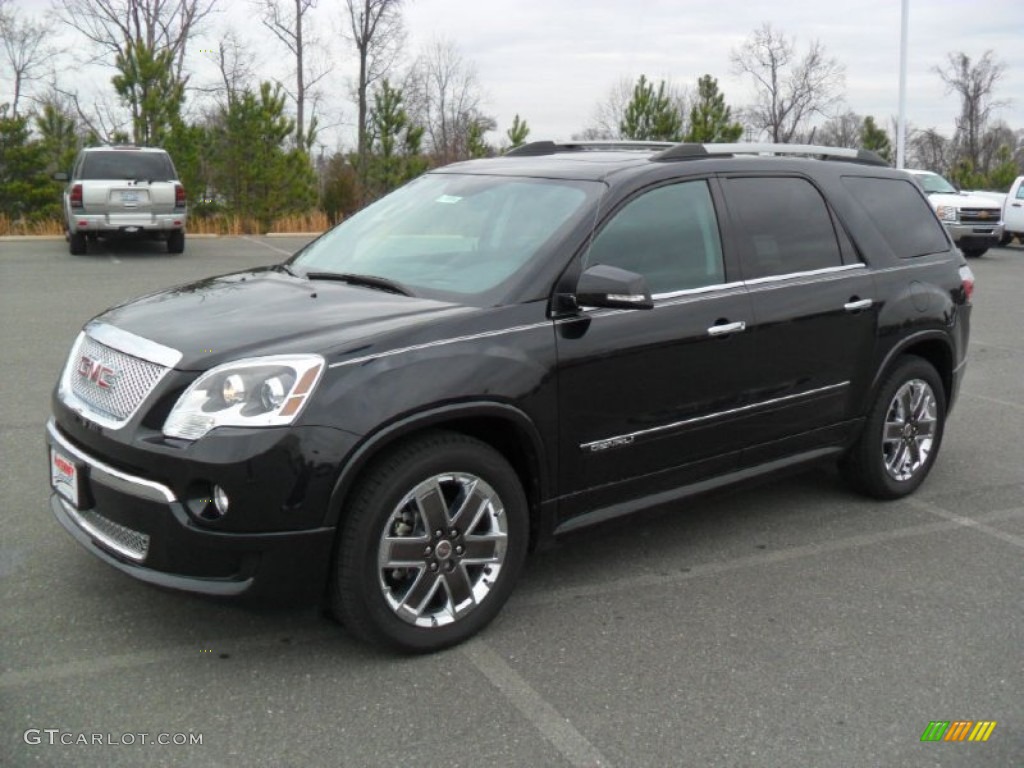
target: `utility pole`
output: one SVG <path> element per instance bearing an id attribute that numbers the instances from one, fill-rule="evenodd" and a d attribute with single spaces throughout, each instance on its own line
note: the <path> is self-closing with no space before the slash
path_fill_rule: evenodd
<path id="1" fill-rule="evenodd" d="M 901 169 L 905 167 L 906 121 L 906 92 L 907 70 L 908 30 L 909 0 L 902 0 L 899 89 L 899 100 L 897 134 L 896 168 Z"/>

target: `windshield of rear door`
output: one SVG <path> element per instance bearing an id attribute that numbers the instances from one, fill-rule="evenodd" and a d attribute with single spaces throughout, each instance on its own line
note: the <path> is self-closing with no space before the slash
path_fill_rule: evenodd
<path id="1" fill-rule="evenodd" d="M 78 178 L 82 180 L 100 180 L 129 179 L 159 181 L 170 181 L 175 179 L 175 172 L 168 156 L 161 152 L 145 152 L 129 150 L 112 150 L 85 153 L 80 174 Z"/>
<path id="2" fill-rule="evenodd" d="M 299 273 L 330 272 L 378 276 L 402 284 L 417 295 L 469 303 L 484 303 L 501 298 L 502 286 L 509 283 L 577 224 L 604 189 L 600 182 L 521 177 L 436 173 L 424 175 L 357 213 L 308 246 L 290 263 Z"/>

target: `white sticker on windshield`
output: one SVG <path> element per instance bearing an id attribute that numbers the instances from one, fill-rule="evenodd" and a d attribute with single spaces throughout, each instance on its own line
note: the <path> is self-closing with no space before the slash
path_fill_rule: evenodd
<path id="1" fill-rule="evenodd" d="M 457 196 L 447 195 L 447 194 L 439 197 L 434 201 L 438 203 L 449 204 L 453 204 L 459 202 L 462 198 Z"/>

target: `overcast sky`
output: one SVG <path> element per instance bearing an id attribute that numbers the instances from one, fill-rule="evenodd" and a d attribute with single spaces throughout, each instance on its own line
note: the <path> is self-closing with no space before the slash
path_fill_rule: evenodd
<path id="1" fill-rule="evenodd" d="M 730 71 L 729 55 L 765 20 L 795 39 L 799 51 L 815 38 L 846 67 L 846 101 L 848 108 L 886 125 L 897 114 L 901 0 L 703 0 L 407 0 L 404 13 L 409 61 L 421 45 L 437 37 L 450 38 L 476 67 L 485 99 L 485 111 L 495 117 L 502 135 L 517 112 L 530 123 L 531 139 L 566 139 L 592 122 L 595 107 L 621 78 L 635 79 L 642 73 L 690 89 L 705 72 L 716 76 L 729 104 L 739 108 L 753 99 L 750 84 Z M 976 59 L 990 48 L 1006 67 L 996 95 L 1008 104 L 995 113 L 1017 130 L 1024 127 L 1024 0 L 910 0 L 908 91 L 907 112 L 911 125 L 951 133 L 958 104 L 932 69 L 945 63 L 948 52 L 961 51 Z M 237 29 L 260 50 L 260 77 L 287 76 L 287 57 L 265 29 L 253 21 L 252 6 L 244 0 L 219 0 L 225 12 L 208 25 L 207 35 L 193 44 L 194 84 L 215 75 L 211 62 L 197 52 L 229 25 Z M 337 67 L 323 87 L 327 122 L 353 124 L 354 106 L 347 100 L 353 68 L 350 46 L 340 39 L 343 0 L 318 0 L 315 27 L 321 40 L 333 46 Z M 41 0 L 15 0 L 16 7 L 39 16 L 50 4 Z M 320 137 L 331 147 L 352 135 L 342 127 Z M 90 78 L 64 76 L 86 90 Z M 0 84 L 0 101 L 9 93 L 9 83 Z"/>

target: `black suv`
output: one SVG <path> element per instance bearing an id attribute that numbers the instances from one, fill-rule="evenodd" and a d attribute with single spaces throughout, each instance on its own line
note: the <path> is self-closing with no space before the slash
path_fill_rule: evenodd
<path id="1" fill-rule="evenodd" d="M 78 337 L 56 389 L 48 433 L 54 514 L 71 535 L 106 563 L 147 582 L 214 595 L 318 595 L 353 634 L 414 652 L 441 648 L 468 638 L 495 616 L 513 588 L 530 546 L 551 536 L 650 506 L 810 462 L 836 460 L 857 489 L 885 500 L 918 488 L 934 463 L 965 366 L 973 277 L 916 183 L 869 152 L 809 146 L 595 144 L 537 142 L 498 158 L 451 165 L 425 175 L 360 212 L 277 266 L 212 278 L 121 304 L 90 321 Z"/>

